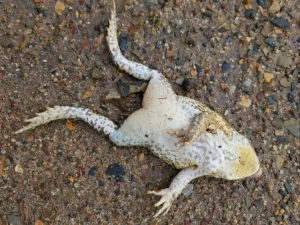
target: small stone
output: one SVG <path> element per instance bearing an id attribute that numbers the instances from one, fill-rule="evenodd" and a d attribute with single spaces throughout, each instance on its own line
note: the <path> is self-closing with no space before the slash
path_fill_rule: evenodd
<path id="1" fill-rule="evenodd" d="M 267 73 L 267 72 L 263 74 L 265 83 L 269 83 L 272 79 L 273 81 L 274 75 L 271 73 Z"/>
<path id="2" fill-rule="evenodd" d="M 277 98 L 277 96 L 275 95 L 270 95 L 266 97 L 266 99 L 268 102 L 268 103 L 272 105 L 276 104 Z"/>
<path id="3" fill-rule="evenodd" d="M 291 88 L 290 89 L 293 93 L 296 89 L 296 86 L 294 82 L 291 82 L 291 86 L 290 84 Z"/>
<path id="4" fill-rule="evenodd" d="M 18 216 L 12 215 L 8 215 L 7 218 L 10 225 L 21 225 L 20 217 Z"/>
<path id="5" fill-rule="evenodd" d="M 174 50 L 167 48 L 165 52 L 165 54 L 166 58 L 170 58 L 175 57 L 176 54 Z"/>
<path id="6" fill-rule="evenodd" d="M 220 86 L 223 91 L 227 90 L 228 88 L 228 84 L 227 84 L 223 82 L 219 84 L 221 85 Z"/>
<path id="7" fill-rule="evenodd" d="M 231 85 L 229 88 L 229 95 L 231 96 L 235 93 L 236 89 L 236 86 L 235 85 Z"/>
<path id="8" fill-rule="evenodd" d="M 176 65 L 179 66 L 183 66 L 185 62 L 185 59 L 182 57 L 177 57 L 177 59 L 175 61 Z"/>
<path id="9" fill-rule="evenodd" d="M 282 17 L 277 17 L 279 18 L 276 18 L 272 20 L 271 21 L 272 24 L 283 29 L 286 29 L 290 27 L 291 26 L 290 22 Z"/>
<path id="10" fill-rule="evenodd" d="M 284 186 L 286 190 L 289 194 L 293 195 L 293 191 L 290 183 L 285 183 Z"/>
<path id="11" fill-rule="evenodd" d="M 253 9 L 249 9 L 245 11 L 245 16 L 246 18 L 255 19 L 255 10 Z"/>
<path id="12" fill-rule="evenodd" d="M 269 13 L 274 14 L 280 11 L 280 6 L 278 2 L 278 0 L 273 0 L 272 4 L 268 11 Z"/>
<path id="13" fill-rule="evenodd" d="M 145 156 L 143 152 L 138 155 L 138 160 L 140 161 L 144 161 Z"/>
<path id="14" fill-rule="evenodd" d="M 121 34 L 119 38 L 119 43 L 120 49 L 123 53 L 125 52 L 127 48 L 128 36 L 127 34 Z"/>
<path id="15" fill-rule="evenodd" d="M 224 61 L 221 66 L 222 72 L 225 73 L 229 71 L 230 69 L 230 64 L 225 61 Z"/>
<path id="16" fill-rule="evenodd" d="M 290 67 L 293 63 L 292 58 L 293 57 L 282 54 L 278 54 L 276 58 L 277 58 L 277 62 L 276 64 L 281 67 L 286 68 L 290 68 Z"/>
<path id="17" fill-rule="evenodd" d="M 106 173 L 107 175 L 118 176 L 116 175 L 122 176 L 126 174 L 125 170 L 124 170 L 123 166 L 117 163 L 114 163 L 112 164 L 107 168 Z"/>
<path id="18" fill-rule="evenodd" d="M 99 187 L 100 185 L 102 188 L 105 184 L 105 182 L 101 180 L 98 180 L 97 183 Z"/>
<path id="19" fill-rule="evenodd" d="M 257 2 L 262 8 L 266 8 L 266 5 L 265 0 L 257 0 Z"/>
<path id="20" fill-rule="evenodd" d="M 283 197 L 285 197 L 287 194 L 288 193 L 284 190 L 281 189 L 277 192 Z"/>
<path id="21" fill-rule="evenodd" d="M 112 88 L 105 98 L 106 99 L 108 100 L 113 99 L 120 99 L 121 97 L 120 93 L 119 92 L 116 88 Z"/>
<path id="22" fill-rule="evenodd" d="M 156 43 L 156 48 L 159 49 L 161 48 L 161 43 L 162 42 L 158 41 Z"/>
<path id="23" fill-rule="evenodd" d="M 182 193 L 186 198 L 192 194 L 194 189 L 194 185 L 190 183 L 182 190 Z"/>
<path id="24" fill-rule="evenodd" d="M 276 168 L 279 169 L 281 169 L 284 163 L 284 160 L 281 156 L 277 155 L 275 159 Z"/>
<path id="25" fill-rule="evenodd" d="M 265 43 L 269 45 L 271 47 L 276 47 L 276 43 L 275 39 L 271 37 L 267 37 L 266 39 L 265 37 Z"/>
<path id="26" fill-rule="evenodd" d="M 88 172 L 88 177 L 90 178 L 94 176 L 95 176 L 97 169 L 96 167 L 91 167 Z"/>
<path id="27" fill-rule="evenodd" d="M 92 73 L 92 78 L 96 79 L 105 78 L 105 75 L 103 70 L 97 67 L 94 67 Z"/>
<path id="28" fill-rule="evenodd" d="M 85 92 L 82 97 L 83 100 L 90 98 L 92 96 L 92 92 L 88 90 L 88 91 Z"/>
<path id="29" fill-rule="evenodd" d="M 284 135 L 284 131 L 282 129 L 280 130 L 275 129 L 277 130 L 274 131 L 275 135 L 276 136 L 280 136 Z"/>
<path id="30" fill-rule="evenodd" d="M 244 80 L 243 85 L 245 88 L 249 88 L 251 85 L 251 79 L 248 77 Z"/>
<path id="31" fill-rule="evenodd" d="M 258 101 L 262 101 L 265 97 L 265 95 L 263 91 L 259 92 L 256 96 L 256 97 Z"/>
<path id="32" fill-rule="evenodd" d="M 283 77 L 283 78 L 279 80 L 281 81 L 279 81 L 282 86 L 286 88 L 289 87 L 291 82 L 289 81 L 287 77 Z"/>
<path id="33" fill-rule="evenodd" d="M 197 84 L 194 78 L 192 78 L 186 77 L 188 78 L 184 78 L 184 79 L 181 86 L 182 86 L 182 87 L 185 91 L 189 91 L 193 89 L 197 89 Z"/>
<path id="34" fill-rule="evenodd" d="M 146 89 L 147 85 L 145 81 L 133 81 L 119 80 L 117 83 L 117 87 L 120 94 L 123 98 L 127 97 L 131 94 L 139 92 L 144 92 Z"/>
<path id="35" fill-rule="evenodd" d="M 276 140 L 278 144 L 287 145 L 289 142 L 288 138 L 283 136 L 279 136 L 279 138 L 278 136 Z"/>
<path id="36" fill-rule="evenodd" d="M 273 126 L 280 129 L 283 128 L 284 124 L 284 121 L 283 120 L 279 118 L 275 118 L 271 123 Z"/>
<path id="37" fill-rule="evenodd" d="M 181 85 L 182 85 L 182 84 L 184 80 L 184 78 L 180 77 L 181 78 L 177 78 L 175 82 L 176 84 Z"/>
<path id="38" fill-rule="evenodd" d="M 298 138 L 300 138 L 300 127 L 297 120 L 293 118 L 289 120 L 284 122 L 285 124 L 285 128 L 293 135 Z"/>
<path id="39" fill-rule="evenodd" d="M 41 220 L 37 219 L 34 224 L 35 225 L 44 225 L 44 224 Z"/>
<path id="40" fill-rule="evenodd" d="M 55 5 L 55 11 L 58 15 L 62 15 L 63 12 L 65 8 L 65 4 L 63 2 L 57 1 Z"/>
<path id="41" fill-rule="evenodd" d="M 15 168 L 15 172 L 23 174 L 21 173 L 23 173 L 23 169 L 21 165 L 19 164 L 17 164 Z"/>
<path id="42" fill-rule="evenodd" d="M 287 98 L 288 102 L 293 103 L 295 102 L 295 98 L 293 94 L 292 93 L 288 93 L 287 96 Z"/>
<path id="43" fill-rule="evenodd" d="M 238 104 L 242 107 L 242 108 L 247 109 L 251 106 L 252 102 L 251 99 L 245 96 L 241 96 L 241 97 Z"/>

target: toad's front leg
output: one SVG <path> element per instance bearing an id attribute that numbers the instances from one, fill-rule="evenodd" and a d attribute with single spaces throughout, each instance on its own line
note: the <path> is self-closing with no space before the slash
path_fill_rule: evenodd
<path id="1" fill-rule="evenodd" d="M 203 171 L 196 166 L 187 168 L 181 170 L 173 180 L 170 185 L 169 188 L 153 191 L 149 191 L 146 193 L 155 195 L 162 196 L 161 197 L 160 201 L 155 204 L 155 207 L 162 205 L 162 208 L 153 216 L 155 217 L 159 216 L 161 214 L 165 215 L 169 210 L 173 202 L 187 185 L 188 183 L 194 179 L 203 175 Z"/>

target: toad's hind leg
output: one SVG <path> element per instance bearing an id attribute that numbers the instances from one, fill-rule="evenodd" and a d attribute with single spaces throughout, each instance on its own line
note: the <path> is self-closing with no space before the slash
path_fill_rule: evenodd
<path id="1" fill-rule="evenodd" d="M 104 133 L 108 135 L 113 132 L 116 131 L 117 127 L 112 121 L 105 117 L 94 113 L 87 109 L 64 106 L 56 106 L 53 108 L 47 108 L 47 110 L 41 113 L 38 113 L 36 117 L 29 119 L 25 120 L 26 122 L 30 122 L 30 124 L 19 130 L 14 133 L 20 133 L 40 125 L 48 123 L 55 120 L 77 118 L 82 120 L 86 122 L 94 128 L 99 131 L 103 131 Z"/>
<path id="2" fill-rule="evenodd" d="M 116 10 L 115 3 L 113 0 L 113 8 L 111 11 L 111 16 L 109 22 L 109 26 L 107 30 L 107 41 L 110 52 L 113 58 L 114 63 L 121 69 L 138 79 L 146 80 L 150 80 L 152 76 L 151 72 L 155 70 L 152 70 L 146 66 L 126 59 L 122 54 L 119 47 L 117 36 L 117 27 Z"/>

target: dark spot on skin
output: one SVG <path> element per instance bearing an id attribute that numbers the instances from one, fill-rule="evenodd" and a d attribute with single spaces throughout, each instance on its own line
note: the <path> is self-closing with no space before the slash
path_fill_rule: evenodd
<path id="1" fill-rule="evenodd" d="M 149 135 L 145 134 L 145 137 L 148 138 L 148 136 Z"/>
<path id="2" fill-rule="evenodd" d="M 218 148 L 221 148 L 223 146 L 219 145 Z"/>

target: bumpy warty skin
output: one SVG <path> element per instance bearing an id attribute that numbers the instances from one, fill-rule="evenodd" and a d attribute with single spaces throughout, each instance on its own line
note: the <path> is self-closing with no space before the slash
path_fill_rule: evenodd
<path id="1" fill-rule="evenodd" d="M 32 128 L 58 119 L 79 118 L 90 124 L 94 128 L 107 134 L 112 142 L 119 146 L 146 146 L 156 155 L 168 163 L 181 170 L 173 180 L 169 187 L 158 191 L 151 191 L 147 193 L 161 196 L 160 201 L 155 206 L 162 206 L 155 216 L 167 213 L 173 202 L 190 181 L 198 177 L 206 175 L 229 180 L 241 179 L 259 173 L 260 169 L 259 162 L 255 152 L 247 138 L 232 129 L 221 116 L 200 102 L 181 96 L 176 95 L 167 79 L 160 73 L 141 64 L 127 60 L 120 52 L 117 37 L 117 27 L 115 5 L 112 10 L 108 28 L 107 41 L 114 63 L 121 69 L 138 79 L 150 80 L 143 101 L 143 107 L 135 112 L 127 118 L 119 129 L 114 123 L 107 118 L 93 113 L 87 109 L 64 106 L 57 106 L 49 109 L 26 121 L 31 123 L 15 133 L 19 133 Z"/>

